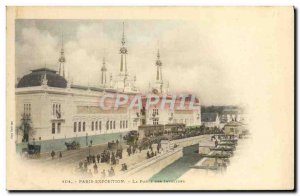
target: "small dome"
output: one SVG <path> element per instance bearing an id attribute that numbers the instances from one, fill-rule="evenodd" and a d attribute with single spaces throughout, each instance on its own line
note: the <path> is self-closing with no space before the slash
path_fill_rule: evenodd
<path id="1" fill-rule="evenodd" d="M 57 74 L 56 71 L 49 69 L 45 68 L 41 68 L 41 69 L 32 70 L 32 73 L 26 75 L 22 77 L 17 85 L 17 88 L 28 87 L 37 86 L 41 86 L 41 80 L 46 73 L 47 85 L 51 87 L 66 88 L 67 86 L 67 82 L 65 78 Z"/>

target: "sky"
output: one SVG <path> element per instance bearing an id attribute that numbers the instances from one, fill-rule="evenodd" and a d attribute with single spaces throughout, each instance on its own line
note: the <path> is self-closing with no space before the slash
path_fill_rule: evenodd
<path id="1" fill-rule="evenodd" d="M 119 49 L 121 45 L 122 25 L 124 21 L 126 44 L 128 51 L 127 61 L 129 74 L 137 77 L 137 86 L 143 91 L 147 90 L 150 82 L 154 82 L 156 70 L 155 63 L 157 50 L 159 49 L 161 56 L 164 83 L 169 83 L 171 92 L 191 92 L 199 97 L 203 105 L 235 105 L 241 102 L 235 98 L 241 93 L 234 89 L 234 79 L 231 80 L 234 70 L 231 63 L 237 64 L 234 60 L 237 54 L 227 50 L 226 45 L 233 43 L 227 40 L 237 39 L 244 41 L 238 36 L 244 36 L 243 32 L 239 31 L 235 34 L 235 26 L 222 23 L 216 23 L 210 24 L 206 21 L 198 23 L 182 20 L 82 20 L 16 20 L 16 77 L 20 77 L 31 72 L 30 70 L 43 67 L 58 70 L 59 66 L 58 59 L 61 46 L 62 35 L 63 33 L 65 55 L 66 59 L 67 79 L 74 84 L 100 86 L 100 71 L 104 56 L 109 75 L 117 75 L 120 65 L 120 58 Z M 240 51 L 241 47 L 237 44 L 235 53 Z M 226 32 L 222 27 L 226 26 Z"/>

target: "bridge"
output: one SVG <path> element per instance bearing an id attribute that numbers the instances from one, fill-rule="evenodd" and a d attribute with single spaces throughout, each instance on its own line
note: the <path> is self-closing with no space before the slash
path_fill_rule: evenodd
<path id="1" fill-rule="evenodd" d="M 180 165 L 174 178 L 172 175 L 171 179 L 175 178 L 180 175 L 187 171 L 191 166 L 186 164 L 186 161 L 191 163 L 192 165 L 199 161 L 200 157 L 198 153 L 199 148 L 199 144 L 208 145 L 213 143 L 211 140 L 211 135 L 203 135 L 199 136 L 171 141 L 171 143 L 178 145 L 176 148 L 172 149 L 165 153 L 160 155 L 144 161 L 138 164 L 137 164 L 122 175 L 127 178 L 136 178 L 149 179 L 157 174 L 160 175 L 161 172 L 163 175 L 170 172 L 164 170 L 164 169 L 168 170 L 168 166 L 172 165 L 173 163 L 177 163 L 174 165 Z M 181 164 L 181 160 L 186 158 L 189 157 L 189 160 L 184 160 L 185 164 L 183 165 Z M 188 166 L 182 169 L 186 165 Z"/>

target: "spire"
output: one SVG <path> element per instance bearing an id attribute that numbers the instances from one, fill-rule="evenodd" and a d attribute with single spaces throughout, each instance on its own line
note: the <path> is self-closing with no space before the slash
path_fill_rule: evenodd
<path id="1" fill-rule="evenodd" d="M 120 49 L 121 58 L 120 69 L 120 73 L 126 75 L 127 75 L 127 65 L 126 58 L 127 52 L 128 52 L 126 47 L 125 46 L 125 37 L 124 22 L 123 23 L 123 31 L 121 43 L 122 45 Z"/>
<path id="2" fill-rule="evenodd" d="M 102 65 L 103 63 L 101 70 L 101 85 L 106 85 L 107 82 L 106 77 L 106 72 L 107 70 L 105 61 L 105 57 L 103 57 L 103 60 Z"/>
<path id="3" fill-rule="evenodd" d="M 60 65 L 59 66 L 59 75 L 63 76 L 64 78 L 65 76 L 65 69 L 64 64 L 66 61 L 64 54 L 64 45 L 63 38 L 63 34 L 62 32 L 61 39 L 61 48 L 59 60 Z"/>
<path id="4" fill-rule="evenodd" d="M 123 47 L 125 44 L 125 36 L 124 25 L 124 21 L 123 23 L 123 28 L 122 41 L 121 42 Z"/>
<path id="5" fill-rule="evenodd" d="M 111 89 L 113 87 L 113 83 L 112 79 L 113 81 L 112 73 L 110 73 L 110 85 L 109 83 L 110 87 Z"/>
<path id="6" fill-rule="evenodd" d="M 160 53 L 158 48 L 157 55 L 156 65 L 157 67 L 156 80 L 159 81 L 163 82 L 162 81 L 162 76 L 161 69 L 162 63 L 160 59 Z"/>

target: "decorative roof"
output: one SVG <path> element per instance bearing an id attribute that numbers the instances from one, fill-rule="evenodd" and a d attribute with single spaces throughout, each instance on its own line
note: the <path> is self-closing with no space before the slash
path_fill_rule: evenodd
<path id="1" fill-rule="evenodd" d="M 62 88 L 66 88 L 67 86 L 67 82 L 65 78 L 57 74 L 55 70 L 53 70 L 46 68 L 38 68 L 40 69 L 31 70 L 31 73 L 26 75 L 21 78 L 17 85 L 17 88 L 29 87 L 36 86 L 41 86 L 42 84 L 42 80 L 46 75 L 47 84 L 48 86 L 53 87 Z"/>
<path id="2" fill-rule="evenodd" d="M 217 120 L 218 114 L 219 113 L 202 113 L 201 116 L 201 121 L 204 122 L 215 122 Z"/>

